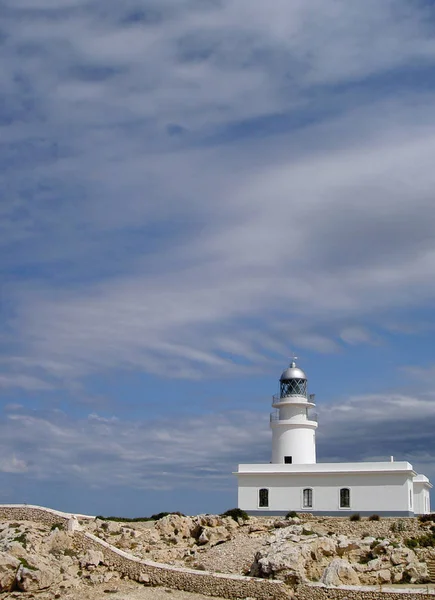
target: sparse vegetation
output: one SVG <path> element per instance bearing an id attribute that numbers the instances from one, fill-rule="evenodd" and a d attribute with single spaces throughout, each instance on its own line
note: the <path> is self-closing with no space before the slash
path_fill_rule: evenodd
<path id="1" fill-rule="evenodd" d="M 368 517 L 369 522 L 370 521 L 380 521 L 380 516 L 377 514 L 373 514 Z"/>
<path id="2" fill-rule="evenodd" d="M 432 514 L 427 514 L 421 515 L 418 517 L 419 521 L 423 523 L 428 522 L 435 522 L 435 513 L 430 513 Z"/>
<path id="3" fill-rule="evenodd" d="M 17 542 L 23 545 L 24 549 L 25 548 L 27 547 L 27 543 L 26 534 L 24 533 L 21 534 L 16 536 L 13 540 L 15 542 Z"/>
<path id="4" fill-rule="evenodd" d="M 238 523 L 238 519 L 242 519 L 244 521 L 248 520 L 249 518 L 248 514 L 243 510 L 239 508 L 234 508 L 226 511 L 219 516 L 234 518 L 233 519 Z"/>
<path id="5" fill-rule="evenodd" d="M 61 530 L 65 529 L 64 528 L 64 523 L 62 522 L 59 522 L 52 524 L 50 530 L 52 531 L 56 529 Z"/>
<path id="6" fill-rule="evenodd" d="M 154 514 L 149 517 L 139 517 L 131 518 L 127 517 L 107 516 L 98 515 L 96 518 L 100 520 L 107 521 L 111 521 L 124 523 L 145 522 L 152 521 L 156 521 L 166 516 L 171 515 L 176 515 L 184 517 L 185 516 L 183 513 L 176 511 L 178 512 L 162 512 Z"/>
<path id="7" fill-rule="evenodd" d="M 350 516 L 350 521 L 354 522 L 362 520 L 361 519 L 361 517 L 359 513 L 355 513 Z"/>
<path id="8" fill-rule="evenodd" d="M 393 522 L 390 528 L 393 533 L 396 533 L 405 531 L 406 527 L 405 523 L 401 520 Z"/>
<path id="9" fill-rule="evenodd" d="M 36 570 L 36 568 L 29 564 L 27 560 L 25 558 L 21 557 L 19 560 L 23 566 L 25 568 L 29 570 Z"/>
<path id="10" fill-rule="evenodd" d="M 435 526 L 432 526 L 429 532 L 423 535 L 416 537 L 407 538 L 404 543 L 407 547 L 412 549 L 418 547 L 435 547 Z"/>
<path id="11" fill-rule="evenodd" d="M 370 551 L 369 551 L 359 559 L 359 564 L 366 564 L 372 560 L 376 558 L 374 554 Z"/>

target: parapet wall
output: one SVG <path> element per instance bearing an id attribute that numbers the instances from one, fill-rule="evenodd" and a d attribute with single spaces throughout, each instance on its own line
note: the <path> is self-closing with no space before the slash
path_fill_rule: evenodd
<path id="1" fill-rule="evenodd" d="M 46 524 L 51 525 L 62 522 L 65 523 L 74 516 L 78 519 L 94 519 L 95 517 L 84 515 L 74 515 L 70 513 L 66 513 L 52 509 L 34 505 L 20 504 L 4 504 L 0 506 L 0 519 L 7 520 L 22 520 L 46 523 Z"/>
<path id="2" fill-rule="evenodd" d="M 239 598 L 254 597 L 258 600 L 287 600 L 290 596 L 290 590 L 283 582 L 264 579 L 246 577 L 239 575 L 221 574 L 178 567 L 142 560 L 118 549 L 88 532 L 76 531 L 74 538 L 74 545 L 79 551 L 96 550 L 102 552 L 104 557 L 104 563 L 133 580 L 140 581 L 147 580 L 150 585 L 163 586 L 185 591 L 226 598 Z"/>
<path id="3" fill-rule="evenodd" d="M 300 513 L 299 516 L 303 522 L 309 523 L 313 521 L 318 525 L 325 529 L 325 531 L 343 535 L 362 537 L 366 535 L 376 537 L 380 536 L 387 537 L 394 535 L 401 538 L 406 538 L 422 534 L 424 531 L 418 518 L 381 517 L 379 521 L 370 521 L 367 517 L 362 517 L 360 521 L 350 521 L 350 515 L 339 517 L 313 517 L 315 516 Z M 394 533 L 391 528 L 395 529 Z"/>
<path id="4" fill-rule="evenodd" d="M 299 600 L 421 600 L 429 598 L 435 598 L 435 589 L 425 588 L 416 590 L 406 589 L 383 589 L 379 587 L 367 588 L 369 587 L 357 587 L 345 586 L 338 588 L 314 585 L 305 585 L 297 587 L 295 599 Z"/>

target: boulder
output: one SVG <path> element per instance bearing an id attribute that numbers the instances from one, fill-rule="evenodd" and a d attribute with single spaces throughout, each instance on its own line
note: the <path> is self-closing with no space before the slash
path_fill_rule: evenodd
<path id="1" fill-rule="evenodd" d="M 86 554 L 80 561 L 81 567 L 85 567 L 89 569 L 89 567 L 96 567 L 100 564 L 104 562 L 104 557 L 102 551 L 93 550 L 89 550 Z"/>
<path id="2" fill-rule="evenodd" d="M 389 569 L 383 569 L 377 572 L 377 577 L 380 584 L 383 584 L 390 583 L 392 578 L 392 575 Z"/>
<path id="3" fill-rule="evenodd" d="M 0 592 L 6 592 L 11 590 L 14 584 L 18 570 L 22 563 L 15 557 L 4 552 L 0 552 Z"/>
<path id="4" fill-rule="evenodd" d="M 358 585 L 360 582 L 358 575 L 348 561 L 340 558 L 334 558 L 331 562 L 325 569 L 322 576 L 321 581 L 326 585 L 338 586 L 343 585 Z"/>
<path id="5" fill-rule="evenodd" d="M 49 541 L 50 551 L 54 554 L 60 554 L 67 550 L 71 550 L 73 547 L 73 536 L 62 530 L 55 529 L 51 533 L 49 537 Z"/>
<path id="6" fill-rule="evenodd" d="M 257 571 L 253 570 L 251 574 L 263 576 L 273 576 L 282 580 L 291 585 L 309 582 L 304 568 L 308 557 L 304 555 L 301 547 L 297 545 L 293 545 L 286 548 L 281 548 L 274 551 L 273 549 L 263 555 L 261 551 L 257 553 L 255 560 L 255 564 Z"/>
<path id="7" fill-rule="evenodd" d="M 184 517 L 174 514 L 170 514 L 158 520 L 155 524 L 155 528 L 162 537 L 174 539 L 175 538 L 189 538 L 197 525 L 194 525 L 193 520 L 189 517 Z"/>
<path id="8" fill-rule="evenodd" d="M 415 561 L 410 563 L 405 567 L 404 572 L 410 579 L 410 583 L 426 583 L 429 579 L 428 572 L 426 563 L 422 563 Z"/>
<path id="9" fill-rule="evenodd" d="M 199 545 L 203 545 L 208 543 L 209 541 L 209 537 L 208 539 L 207 533 L 205 529 L 203 529 L 200 534 L 197 540 L 197 542 Z"/>
<path id="10" fill-rule="evenodd" d="M 392 551 L 390 558 L 393 565 L 407 564 L 413 561 L 415 557 L 411 549 L 407 548 L 397 548 Z"/>
<path id="11" fill-rule="evenodd" d="M 59 582 L 61 578 L 59 571 L 42 562 L 41 560 L 34 556 L 28 559 L 32 561 L 26 564 L 27 566 L 22 565 L 18 570 L 16 580 L 18 589 L 24 592 L 36 592 L 40 590 L 46 589 L 53 585 L 55 582 Z"/>

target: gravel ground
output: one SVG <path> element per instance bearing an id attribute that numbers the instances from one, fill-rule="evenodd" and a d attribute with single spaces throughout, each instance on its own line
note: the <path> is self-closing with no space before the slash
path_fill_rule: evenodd
<path id="1" fill-rule="evenodd" d="M 244 534 L 238 534 L 231 540 L 227 542 L 219 544 L 210 548 L 205 548 L 198 551 L 193 565 L 211 571 L 224 573 L 247 574 L 254 560 L 255 554 L 263 545 L 269 534 L 264 532 L 262 535 L 255 536 Z"/>

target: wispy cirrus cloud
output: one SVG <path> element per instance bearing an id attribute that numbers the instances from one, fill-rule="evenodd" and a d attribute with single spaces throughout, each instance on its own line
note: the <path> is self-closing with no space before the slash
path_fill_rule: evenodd
<path id="1" fill-rule="evenodd" d="M 415 84 L 435 59 L 427 6 L 405 2 L 368 2 L 356 7 L 342 0 L 309 3 L 277 1 L 266 8 L 259 2 L 125 2 L 73 0 L 60 6 L 48 0 L 4 2 L 8 35 L 3 40 L 5 106 L 2 110 L 0 161 L 6 193 L 2 222 L 3 265 L 9 275 L 5 288 L 4 380 L 35 389 L 117 367 L 130 367 L 160 375 L 170 372 L 176 377 L 198 378 L 212 373 L 252 373 L 273 355 L 285 355 L 292 344 L 322 352 L 335 352 L 343 341 L 371 339 L 370 324 L 382 322 L 385 312 L 429 304 L 434 299 L 433 271 L 435 251 L 431 226 L 433 214 L 433 89 Z M 408 85 L 403 73 L 414 73 L 414 86 Z"/>

